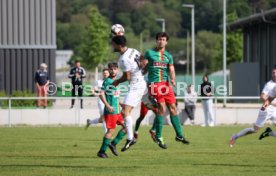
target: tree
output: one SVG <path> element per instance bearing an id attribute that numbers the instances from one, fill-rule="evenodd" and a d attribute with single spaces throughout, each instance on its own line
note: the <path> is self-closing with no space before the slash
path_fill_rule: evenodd
<path id="1" fill-rule="evenodd" d="M 100 13 L 97 7 L 93 6 L 92 6 L 90 10 L 89 17 L 90 23 L 87 28 L 87 37 L 84 42 L 81 48 L 82 53 L 81 54 L 84 63 L 87 69 L 91 69 L 96 67 L 100 64 L 103 63 L 108 60 L 107 58 L 109 50 L 109 38 L 110 30 L 109 25 L 106 18 L 100 14 Z"/>
<path id="2" fill-rule="evenodd" d="M 200 64 L 203 64 L 203 70 L 204 72 L 215 71 L 221 68 L 222 68 L 222 54 L 221 56 L 222 51 L 221 34 L 217 34 L 209 31 L 200 31 L 197 33 L 196 40 L 196 62 Z"/>
<path id="3" fill-rule="evenodd" d="M 231 13 L 235 12 L 237 16 L 237 18 L 241 18 L 246 17 L 250 15 L 251 15 L 251 9 L 247 2 L 246 1 L 236 0 L 228 0 L 227 3 L 227 12 L 228 14 Z M 229 23 L 229 18 L 228 21 Z"/>
<path id="4" fill-rule="evenodd" d="M 211 0 L 207 1 L 197 0 L 189 0 L 185 1 L 185 4 L 194 4 L 195 10 L 195 29 L 196 31 L 205 30 L 215 32 L 219 32 L 219 25 L 221 24 L 222 20 L 222 13 L 223 15 L 222 9 L 223 11 L 222 4 L 223 0 Z M 190 29 L 191 27 L 191 9 L 189 8 L 185 8 L 181 7 L 180 11 L 182 12 L 182 27 L 185 29 Z"/>
<path id="5" fill-rule="evenodd" d="M 241 30 L 236 30 L 238 31 L 231 32 L 227 34 L 227 65 L 234 62 L 240 62 L 242 61 L 243 51 L 243 41 L 242 34 Z M 237 18 L 237 14 L 235 11 L 227 15 L 227 18 L 229 22 L 231 22 L 235 21 L 238 17 Z"/>
<path id="6" fill-rule="evenodd" d="M 266 0 L 248 0 L 248 2 L 252 9 L 253 13 L 258 13 L 262 11 L 263 10 L 267 9 L 269 6 L 269 2 Z"/>
<path id="7" fill-rule="evenodd" d="M 56 13 L 57 11 L 56 15 L 57 21 L 62 22 L 69 22 L 72 14 L 71 3 L 70 5 L 70 0 L 60 0 L 56 1 Z"/>

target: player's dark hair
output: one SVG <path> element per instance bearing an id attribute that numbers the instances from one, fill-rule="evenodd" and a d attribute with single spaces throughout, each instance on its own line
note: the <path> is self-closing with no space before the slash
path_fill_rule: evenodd
<path id="1" fill-rule="evenodd" d="M 109 69 L 108 68 L 104 68 L 102 72 L 109 71 Z"/>
<path id="2" fill-rule="evenodd" d="M 167 33 L 165 32 L 160 32 L 156 34 L 156 40 L 157 40 L 161 37 L 166 37 L 167 42 L 169 39 L 169 37 Z"/>
<path id="3" fill-rule="evenodd" d="M 206 73 L 203 77 L 203 82 L 205 77 L 207 78 L 207 83 L 209 80 L 209 75 L 207 74 Z"/>
<path id="4" fill-rule="evenodd" d="M 276 63 L 273 68 L 274 69 L 276 69 Z"/>
<path id="5" fill-rule="evenodd" d="M 126 37 L 124 36 L 115 36 L 112 38 L 112 42 L 113 42 L 118 45 L 122 45 L 120 46 L 125 47 L 127 42 Z"/>
<path id="6" fill-rule="evenodd" d="M 108 66 L 109 70 L 111 68 L 115 68 L 113 67 L 118 68 L 118 66 L 117 62 L 111 62 L 113 63 L 109 63 Z"/>
<path id="7" fill-rule="evenodd" d="M 80 60 L 75 60 L 75 63 L 80 63 Z"/>

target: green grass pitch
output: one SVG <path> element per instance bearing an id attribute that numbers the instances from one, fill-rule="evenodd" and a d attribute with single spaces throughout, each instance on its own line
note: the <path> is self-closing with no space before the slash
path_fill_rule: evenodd
<path id="1" fill-rule="evenodd" d="M 186 136 L 190 140 L 191 144 L 187 146 L 175 141 L 172 127 L 168 126 L 164 127 L 164 138 L 168 146 L 167 150 L 159 148 L 151 139 L 148 133 L 149 127 L 141 127 L 138 143 L 124 153 L 120 152 L 118 157 L 113 156 L 109 149 L 107 153 L 110 158 L 106 159 L 97 158 L 96 154 L 101 144 L 103 133 L 102 128 L 98 127 L 91 127 L 85 132 L 83 128 L 71 127 L 55 127 L 51 128 L 43 127 L 34 127 L 0 128 L 0 176 L 7 176 L 53 175 L 76 176 L 139 176 L 143 175 L 148 176 L 155 175 L 174 176 L 182 176 L 187 175 L 198 176 L 260 176 L 275 175 L 276 169 L 276 138 L 270 137 L 259 141 L 256 134 L 245 137 L 238 140 L 234 148 L 228 148 L 228 141 L 231 134 L 244 128 L 246 126 L 226 126 L 210 128 L 204 128 L 196 126 L 189 127 L 185 127 Z M 119 151 L 125 142 L 125 139 L 118 146 Z"/>

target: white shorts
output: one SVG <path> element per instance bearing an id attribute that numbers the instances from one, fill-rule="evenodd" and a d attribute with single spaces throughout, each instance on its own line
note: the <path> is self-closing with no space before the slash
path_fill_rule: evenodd
<path id="1" fill-rule="evenodd" d="M 124 105 L 128 105 L 132 107 L 135 107 L 141 103 L 142 99 L 142 98 L 147 92 L 147 83 L 143 80 L 135 83 L 130 83 L 129 91 L 128 92 L 124 99 L 123 103 Z"/>
<path id="2" fill-rule="evenodd" d="M 267 107 L 265 111 L 259 110 L 258 118 L 257 119 L 255 123 L 256 126 L 259 127 L 263 127 L 266 121 L 271 120 L 274 125 L 276 125 L 276 107 L 271 105 Z"/>
<path id="3" fill-rule="evenodd" d="M 99 99 L 98 100 L 98 107 L 100 116 L 102 116 L 104 114 L 104 110 L 105 106 L 103 102 Z"/>

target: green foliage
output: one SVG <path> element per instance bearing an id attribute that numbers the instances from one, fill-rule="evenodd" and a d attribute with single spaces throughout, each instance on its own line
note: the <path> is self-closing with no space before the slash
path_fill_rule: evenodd
<path id="1" fill-rule="evenodd" d="M 239 0 L 228 0 L 227 6 L 227 10 L 228 14 L 230 14 L 234 12 L 236 13 L 238 19 L 239 18 L 240 18 L 248 16 L 251 14 L 251 9 L 249 5 L 248 6 L 248 2 Z M 228 17 L 228 21 L 229 23 L 229 19 Z"/>
<path id="2" fill-rule="evenodd" d="M 220 60 L 222 60 L 221 49 L 222 51 L 221 34 L 217 34 L 209 31 L 200 31 L 197 33 L 196 40 L 196 62 L 199 63 L 203 64 L 204 68 L 203 71 L 206 72 L 214 71 L 218 69 L 222 68 L 222 66 Z"/>
<path id="3" fill-rule="evenodd" d="M 177 0 L 152 0 L 144 1 L 122 0 L 57 0 L 57 45 L 58 49 L 73 49 L 76 57 L 80 57 L 84 60 L 87 68 L 92 69 L 98 65 L 116 57 L 111 51 L 111 47 L 106 48 L 108 44 L 104 43 L 110 41 L 105 37 L 99 37 L 93 41 L 89 39 L 95 35 L 91 34 L 94 24 L 107 23 L 104 30 L 101 29 L 100 35 L 103 33 L 109 34 L 111 24 L 120 23 L 125 27 L 129 47 L 140 48 L 140 34 L 143 33 L 143 39 L 144 45 L 143 50 L 150 49 L 146 46 L 152 46 L 154 35 L 161 30 L 161 22 L 157 22 L 155 18 L 164 18 L 166 22 L 166 32 L 173 38 L 181 38 L 186 36 L 185 30 L 190 30 L 191 26 L 191 9 L 182 7 L 182 3 L 189 4 L 194 4 L 195 8 L 195 27 L 196 33 L 202 31 L 209 31 L 221 35 L 221 28 L 223 11 L 222 6 L 224 1 L 220 0 L 201 1 L 203 0 L 185 0 L 185 2 Z M 265 10 L 276 7 L 276 0 L 227 0 L 227 4 L 228 22 L 232 22 L 231 15 L 235 15 L 234 20 L 248 16 L 256 12 L 260 12 L 261 9 Z M 200 53 L 196 55 L 199 56 L 197 64 L 205 64 L 205 70 L 216 70 L 222 68 L 222 47 L 216 45 L 211 37 L 211 41 L 203 41 L 204 43 L 196 43 Z M 228 50 L 227 48 L 228 63 L 240 61 L 242 57 L 242 37 L 239 31 L 234 33 L 228 33 L 227 40 Z M 184 48 L 178 47 L 178 43 L 182 45 L 184 42 L 175 42 L 170 41 L 169 50 L 179 58 L 185 57 Z M 91 19 L 91 6 L 94 8 L 98 7 L 101 15 L 99 19 L 95 19 L 92 26 Z M 218 47 L 219 57 L 212 49 L 210 52 L 209 48 L 214 49 Z M 94 46 L 93 51 L 90 49 L 95 42 L 103 44 Z M 104 54 L 98 58 L 98 53 L 106 51 L 104 59 Z M 208 46 L 208 43 L 215 44 L 213 48 Z M 207 39 L 211 36 L 201 37 L 201 40 Z M 220 36 L 217 41 L 222 44 L 222 39 Z M 95 48 L 103 50 L 95 53 Z M 99 14 L 97 9 L 95 16 Z M 202 53 L 206 49 L 207 54 Z M 208 57 L 213 59 L 202 59 Z M 178 48 L 181 50 L 174 49 L 174 47 Z"/>
<path id="4" fill-rule="evenodd" d="M 227 35 L 227 65 L 230 65 L 228 64 L 236 62 L 240 62 L 242 61 L 243 53 L 243 42 L 242 31 L 240 30 L 236 30 L 238 31 L 230 32 Z M 237 14 L 234 12 L 229 14 L 228 15 L 227 17 L 229 21 L 235 21 L 237 18 Z"/>
<path id="5" fill-rule="evenodd" d="M 91 69 L 98 65 L 107 61 L 108 59 L 107 57 L 110 50 L 109 41 L 110 28 L 108 23 L 105 17 L 101 15 L 97 7 L 96 6 L 92 6 L 89 13 L 89 17 L 90 23 L 87 28 L 87 38 L 85 38 L 81 47 L 81 55 L 86 68 Z"/>
<path id="6" fill-rule="evenodd" d="M 8 100 L 0 100 L 0 107 L 7 107 L 8 103 Z M 0 97 L 8 97 L 6 93 L 4 92 L 6 91 L 0 91 Z"/>
<path id="7" fill-rule="evenodd" d="M 24 107 L 25 108 L 36 107 L 37 103 L 37 100 L 12 100 L 11 102 L 11 106 L 14 107 L 20 108 Z M 37 95 L 28 91 L 15 91 L 9 96 L 12 97 L 36 97 Z M 1 107 L 3 108 L 7 108 L 8 106 L 8 100 L 2 100 L 1 103 Z M 6 93 L 4 92 L 0 92 L 0 97 L 7 97 Z M 51 107 L 53 104 L 51 100 L 47 100 L 48 106 L 49 107 Z"/>
<path id="8" fill-rule="evenodd" d="M 168 42 L 168 44 L 166 48 L 173 56 L 174 60 L 174 62 L 180 60 L 186 60 L 187 49 L 186 44 L 187 40 L 185 40 L 182 38 L 171 37 Z"/>
<path id="9" fill-rule="evenodd" d="M 269 1 L 267 0 L 248 0 L 248 2 L 251 7 L 253 12 L 256 13 L 261 12 L 263 10 L 268 8 L 269 6 Z"/>

